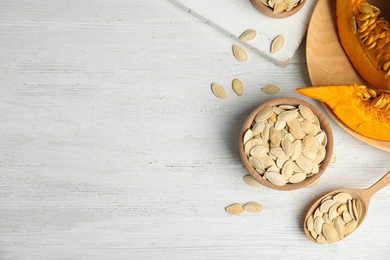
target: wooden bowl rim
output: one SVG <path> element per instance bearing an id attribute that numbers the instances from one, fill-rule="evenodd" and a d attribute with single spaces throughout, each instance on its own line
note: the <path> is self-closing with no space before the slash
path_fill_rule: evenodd
<path id="1" fill-rule="evenodd" d="M 287 11 L 283 11 L 279 13 L 275 14 L 270 7 L 267 6 L 259 0 L 251 0 L 252 4 L 254 5 L 256 9 L 265 15 L 272 18 L 286 18 L 291 16 L 295 14 L 300 10 L 301 10 L 304 5 L 306 2 L 306 0 L 304 0 L 292 9 L 293 10 Z"/>
<path id="2" fill-rule="evenodd" d="M 306 101 L 296 98 L 283 97 L 285 98 L 279 98 L 267 101 L 268 102 L 263 103 L 254 109 L 247 118 L 242 127 L 240 134 L 239 147 L 240 157 L 249 173 L 253 177 L 260 183 L 270 188 L 278 190 L 294 190 L 306 187 L 318 179 L 324 172 L 328 166 L 332 156 L 334 144 L 333 133 L 330 125 L 327 119 L 323 113 L 317 108 L 312 104 Z M 262 177 L 251 165 L 244 150 L 243 138 L 245 133 L 250 127 L 256 116 L 261 109 L 268 106 L 285 105 L 292 105 L 296 106 L 301 104 L 310 108 L 313 112 L 318 118 L 320 123 L 321 129 L 324 130 L 327 136 L 326 155 L 320 166 L 319 172 L 307 178 L 303 181 L 299 183 L 293 184 L 289 183 L 283 186 L 278 186 L 273 184 L 267 180 Z"/>

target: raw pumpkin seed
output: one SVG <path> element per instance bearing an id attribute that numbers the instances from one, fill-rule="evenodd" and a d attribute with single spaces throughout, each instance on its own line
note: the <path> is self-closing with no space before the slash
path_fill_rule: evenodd
<path id="1" fill-rule="evenodd" d="M 248 211 L 249 212 L 257 213 L 263 210 L 263 209 L 262 205 L 256 202 L 249 202 L 243 205 L 244 210 Z"/>
<path id="2" fill-rule="evenodd" d="M 269 84 L 261 88 L 262 91 L 267 94 L 271 95 L 278 94 L 276 93 L 280 92 L 280 88 L 277 86 L 273 84 Z"/>
<path id="3" fill-rule="evenodd" d="M 245 42 L 250 41 L 254 39 L 256 37 L 257 33 L 256 31 L 252 29 L 249 29 L 247 30 L 243 33 L 242 34 L 239 38 L 240 40 Z"/>
<path id="4" fill-rule="evenodd" d="M 248 60 L 248 56 L 246 51 L 241 46 L 237 45 L 234 44 L 232 48 L 233 49 L 233 53 L 236 59 L 241 62 L 246 62 Z"/>
<path id="5" fill-rule="evenodd" d="M 281 50 L 284 44 L 284 36 L 282 35 L 277 36 L 272 42 L 271 47 L 271 54 L 273 54 Z"/>
<path id="6" fill-rule="evenodd" d="M 225 211 L 230 214 L 237 215 L 238 215 L 244 212 L 244 210 L 243 205 L 239 203 L 234 203 L 236 204 L 233 204 L 225 208 Z"/>
<path id="7" fill-rule="evenodd" d="M 243 178 L 244 182 L 248 185 L 255 188 L 258 188 L 262 186 L 262 184 L 257 181 L 253 176 L 249 175 L 245 175 Z"/>
<path id="8" fill-rule="evenodd" d="M 226 92 L 222 85 L 221 85 L 217 83 L 213 83 L 211 87 L 212 88 L 212 92 L 213 92 L 215 96 L 221 99 L 226 99 L 227 95 L 226 96 Z"/>
<path id="9" fill-rule="evenodd" d="M 232 85 L 233 90 L 238 96 L 242 96 L 244 91 L 244 86 L 241 80 L 237 78 L 235 78 L 234 80 L 233 78 Z"/>

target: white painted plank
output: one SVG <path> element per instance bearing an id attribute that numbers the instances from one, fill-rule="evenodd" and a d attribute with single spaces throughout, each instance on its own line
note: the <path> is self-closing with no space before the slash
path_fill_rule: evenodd
<path id="1" fill-rule="evenodd" d="M 238 41 L 243 45 L 273 62 L 278 65 L 283 67 L 287 66 L 303 39 L 305 35 L 311 14 L 317 1 L 307 1 L 304 7 L 295 15 L 284 19 L 276 19 L 268 17 L 262 14 L 254 8 L 250 1 L 224 0 L 169 0 L 183 7 L 189 12 L 222 32 Z M 285 36 L 285 45 L 278 53 L 270 54 L 270 46 L 272 42 L 279 34 Z M 252 41 L 243 43 L 239 41 L 238 37 L 247 29 L 255 29 L 258 33 L 258 37 Z"/>

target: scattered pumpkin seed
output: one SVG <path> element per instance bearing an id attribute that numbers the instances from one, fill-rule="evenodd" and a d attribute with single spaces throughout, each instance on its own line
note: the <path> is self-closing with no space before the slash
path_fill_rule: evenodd
<path id="1" fill-rule="evenodd" d="M 277 86 L 273 84 L 269 84 L 261 88 L 262 91 L 267 94 L 272 95 L 277 94 L 280 90 L 281 89 Z"/>
<path id="2" fill-rule="evenodd" d="M 254 39 L 256 37 L 257 33 L 256 31 L 252 29 L 249 29 L 247 30 L 243 33 L 242 34 L 239 38 L 240 40 L 245 42 L 250 41 Z"/>
<path id="3" fill-rule="evenodd" d="M 244 182 L 248 185 L 254 188 L 258 188 L 262 186 L 262 184 L 257 181 L 253 176 L 249 175 L 245 175 L 243 178 Z"/>
<path id="4" fill-rule="evenodd" d="M 237 215 L 238 215 L 244 212 L 244 209 L 242 204 L 239 203 L 235 203 L 225 208 L 225 211 L 230 214 Z"/>
<path id="5" fill-rule="evenodd" d="M 271 47 L 271 54 L 273 54 L 281 50 L 284 44 L 284 36 L 282 35 L 277 36 L 272 42 Z"/>
<path id="6" fill-rule="evenodd" d="M 257 213 L 261 211 L 262 211 L 263 208 L 262 205 L 256 202 L 249 202 L 243 205 L 244 210 L 248 211 L 249 212 Z"/>
<path id="7" fill-rule="evenodd" d="M 226 96 L 226 92 L 222 85 L 221 85 L 218 83 L 214 83 L 211 85 L 212 91 L 216 97 L 222 99 L 226 99 L 227 95 Z"/>
<path id="8" fill-rule="evenodd" d="M 233 53 L 236 59 L 241 62 L 246 62 L 248 60 L 248 56 L 246 51 L 241 46 L 237 45 L 234 44 L 232 48 L 233 49 Z"/>
<path id="9" fill-rule="evenodd" d="M 232 85 L 233 90 L 238 96 L 242 96 L 244 91 L 244 86 L 241 80 L 237 78 L 235 78 L 234 80 L 233 78 Z"/>

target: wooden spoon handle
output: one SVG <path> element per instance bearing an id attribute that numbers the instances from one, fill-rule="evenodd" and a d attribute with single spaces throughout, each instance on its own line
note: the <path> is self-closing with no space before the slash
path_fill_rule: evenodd
<path id="1" fill-rule="evenodd" d="M 369 195 L 367 196 L 371 197 L 378 191 L 383 188 L 390 184 L 390 170 L 388 173 L 383 176 L 383 177 L 370 187 L 367 189 L 366 190 Z"/>

